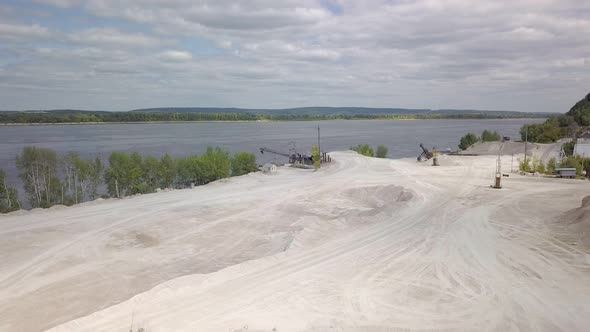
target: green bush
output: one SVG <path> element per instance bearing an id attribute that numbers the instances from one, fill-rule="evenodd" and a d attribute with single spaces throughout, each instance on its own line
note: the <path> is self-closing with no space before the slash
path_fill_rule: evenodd
<path id="1" fill-rule="evenodd" d="M 364 156 L 374 157 L 374 152 L 372 148 L 367 144 L 360 144 L 355 147 L 351 147 L 351 150 L 355 151 L 360 154 Z"/>
<path id="2" fill-rule="evenodd" d="M 378 145 L 376 151 L 376 157 L 379 158 L 386 158 L 387 156 L 388 151 L 387 147 L 386 147 L 382 145 Z"/>
<path id="3" fill-rule="evenodd" d="M 556 159 L 554 158 L 552 158 L 548 161 L 546 169 L 547 174 L 553 174 L 555 173 L 556 165 Z"/>
<path id="4" fill-rule="evenodd" d="M 460 142 L 459 147 L 461 150 L 465 150 L 469 147 L 477 142 L 478 142 L 478 138 L 475 134 L 471 133 L 468 133 L 460 139 Z"/>
<path id="5" fill-rule="evenodd" d="M 544 163 L 540 160 L 536 158 L 533 158 L 532 164 L 531 167 L 532 172 L 543 174 L 545 173 L 545 167 Z"/>
<path id="6" fill-rule="evenodd" d="M 532 171 L 531 162 L 529 158 L 527 158 L 525 159 L 520 161 L 519 164 L 519 170 L 525 172 L 530 172 Z"/>
<path id="7" fill-rule="evenodd" d="M 579 157 L 573 156 L 568 156 L 561 161 L 560 166 L 560 167 L 567 168 L 574 168 L 576 169 L 576 173 L 577 175 L 581 175 L 582 169 L 582 163 Z"/>
<path id="8" fill-rule="evenodd" d="M 482 133 L 481 137 L 481 141 L 485 142 L 500 141 L 501 141 L 501 137 L 496 131 L 492 132 L 493 131 L 484 130 Z"/>
<path id="9" fill-rule="evenodd" d="M 231 160 L 231 176 L 238 176 L 257 171 L 258 169 L 256 162 L 256 158 L 254 154 L 247 152 L 237 152 Z"/>

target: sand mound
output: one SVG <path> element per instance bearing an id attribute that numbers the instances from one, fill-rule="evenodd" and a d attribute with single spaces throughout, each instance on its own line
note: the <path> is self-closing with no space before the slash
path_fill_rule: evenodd
<path id="1" fill-rule="evenodd" d="M 413 197 L 412 193 L 399 186 L 390 185 L 388 186 L 377 186 L 353 188 L 343 192 L 343 196 L 354 200 L 357 204 L 366 206 L 368 208 L 381 208 L 390 204 L 409 201 Z"/>
<path id="2" fill-rule="evenodd" d="M 558 223 L 562 226 L 564 226 L 567 231 L 584 246 L 590 247 L 590 195 L 583 198 L 581 207 L 569 211 L 562 215 Z"/>

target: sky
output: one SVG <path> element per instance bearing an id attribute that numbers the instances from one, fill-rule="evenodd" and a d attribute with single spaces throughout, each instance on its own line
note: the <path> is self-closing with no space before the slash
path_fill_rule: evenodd
<path id="1" fill-rule="evenodd" d="M 505 0 L 484 1 L 448 0 L 243 0 L 0 0 L 0 110 L 13 110 L 66 108 L 119 111 L 149 107 L 216 107 L 281 108 L 311 106 L 343 106 L 507 110 L 533 112 L 564 112 L 590 91 L 590 0 Z"/>

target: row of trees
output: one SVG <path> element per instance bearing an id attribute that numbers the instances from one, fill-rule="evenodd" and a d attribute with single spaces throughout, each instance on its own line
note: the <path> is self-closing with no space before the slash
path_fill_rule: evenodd
<path id="1" fill-rule="evenodd" d="M 56 204 L 70 205 L 98 198 L 100 189 L 106 187 L 107 196 L 120 198 L 131 195 L 155 192 L 159 188 L 183 188 L 195 185 L 200 185 L 231 176 L 243 175 L 257 170 L 256 158 L 252 153 L 240 152 L 230 158 L 228 152 L 220 148 L 208 148 L 204 154 L 173 158 L 168 153 L 159 158 L 149 155 L 143 156 L 139 153 L 112 152 L 108 159 L 108 167 L 104 167 L 100 158 L 83 159 L 74 151 L 60 157 L 54 150 L 35 147 L 26 147 L 16 158 L 16 165 L 20 172 L 19 176 L 23 183 L 23 187 L 30 206 L 46 208 Z M 17 190 L 7 185 L 5 172 L 0 169 L 0 212 L 8 212 L 20 209 Z"/>
<path id="2" fill-rule="evenodd" d="M 388 151 L 387 147 L 380 145 L 377 146 L 375 151 L 367 144 L 359 144 L 359 145 L 349 148 L 354 151 L 355 151 L 360 154 L 365 156 L 381 158 L 386 158 Z"/>
<path id="3" fill-rule="evenodd" d="M 478 142 L 484 142 L 501 141 L 502 137 L 495 131 L 484 130 L 479 138 L 476 134 L 470 132 L 461 138 L 460 141 L 459 148 L 462 150 L 466 150 L 470 146 Z"/>
<path id="4" fill-rule="evenodd" d="M 262 121 L 266 120 L 275 121 L 299 121 L 345 119 L 487 119 L 510 118 L 523 118 L 523 113 L 507 114 L 484 113 L 460 114 L 429 113 L 425 114 L 372 114 L 368 113 L 350 114 L 302 114 L 236 113 L 228 112 L 218 113 L 181 112 L 90 112 L 78 113 L 73 111 L 64 113 L 56 112 L 0 112 L 0 123 L 20 123 L 24 124 L 35 123 L 101 123 L 134 122 L 177 121 Z M 538 116 L 536 113 L 531 116 Z"/>

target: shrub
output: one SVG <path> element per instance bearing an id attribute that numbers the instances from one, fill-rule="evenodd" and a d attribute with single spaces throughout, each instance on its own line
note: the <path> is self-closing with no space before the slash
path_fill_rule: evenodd
<path id="1" fill-rule="evenodd" d="M 373 157 L 374 155 L 373 149 L 367 144 L 360 144 L 355 147 L 351 147 L 351 150 L 355 151 L 360 154 L 366 156 Z"/>
<path id="2" fill-rule="evenodd" d="M 378 145 L 376 151 L 376 157 L 379 158 L 386 158 L 388 151 L 387 147 L 386 147 L 382 145 Z"/>
<path id="3" fill-rule="evenodd" d="M 545 167 L 544 163 L 542 161 L 538 160 L 534 166 L 533 168 L 534 172 L 541 173 L 539 174 L 544 174 L 546 170 Z M 535 163 L 535 159 L 533 162 Z"/>
<path id="4" fill-rule="evenodd" d="M 568 156 L 561 161 L 560 167 L 565 167 L 574 168 L 576 169 L 576 173 L 577 175 L 581 175 L 582 168 L 582 164 L 580 159 L 583 159 L 575 156 Z"/>
<path id="5" fill-rule="evenodd" d="M 531 168 L 531 163 L 530 159 L 526 158 L 528 159 L 521 160 L 519 163 L 519 167 L 520 171 L 527 172 L 531 172 L 532 166 Z"/>
<path id="6" fill-rule="evenodd" d="M 547 164 L 546 171 L 549 174 L 553 174 L 555 173 L 556 165 L 556 160 L 555 158 L 551 158 L 548 162 Z"/>
<path id="7" fill-rule="evenodd" d="M 231 160 L 231 176 L 238 176 L 257 171 L 258 170 L 256 162 L 256 158 L 254 154 L 246 152 L 239 152 L 235 154 Z"/>
<path id="8" fill-rule="evenodd" d="M 478 141 L 478 137 L 474 134 L 472 133 L 468 133 L 460 139 L 460 142 L 459 147 L 461 150 L 465 150 L 469 147 L 474 144 Z"/>
<path id="9" fill-rule="evenodd" d="M 501 137 L 496 131 L 492 132 L 487 130 L 484 130 L 482 133 L 481 137 L 481 141 L 486 142 L 497 141 L 501 141 Z"/>

